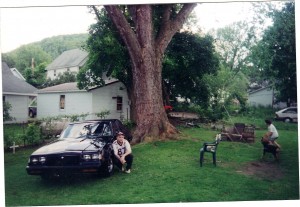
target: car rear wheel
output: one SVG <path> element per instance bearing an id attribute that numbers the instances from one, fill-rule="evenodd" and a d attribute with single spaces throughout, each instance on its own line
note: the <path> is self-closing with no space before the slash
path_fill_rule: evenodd
<path id="1" fill-rule="evenodd" d="M 285 118 L 284 121 L 285 123 L 289 123 L 292 122 L 292 119 L 288 118 Z"/>

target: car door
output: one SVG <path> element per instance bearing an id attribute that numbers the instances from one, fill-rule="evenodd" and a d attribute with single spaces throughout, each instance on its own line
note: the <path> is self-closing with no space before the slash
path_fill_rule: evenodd
<path id="1" fill-rule="evenodd" d="M 285 117 L 288 117 L 292 119 L 293 121 L 297 121 L 297 108 L 289 108 L 283 112 L 285 115 Z"/>

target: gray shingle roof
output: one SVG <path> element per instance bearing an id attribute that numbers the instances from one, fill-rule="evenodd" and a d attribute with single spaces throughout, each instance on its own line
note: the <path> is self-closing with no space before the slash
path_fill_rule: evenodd
<path id="1" fill-rule="evenodd" d="M 67 92 L 72 92 L 89 91 L 100 87 L 94 87 L 87 90 L 83 89 L 80 90 L 77 86 L 77 82 L 72 82 L 70 83 L 65 83 L 53 86 L 38 90 L 37 94 L 38 93 L 50 93 Z M 105 85 L 108 85 L 113 83 L 118 82 L 118 81 L 119 80 L 113 78 L 105 80 Z"/>
<path id="2" fill-rule="evenodd" d="M 88 53 L 79 49 L 74 49 L 63 52 L 60 56 L 59 56 L 50 64 L 46 67 L 46 70 L 53 70 L 57 69 L 74 67 L 78 66 L 79 67 L 83 66 L 87 59 Z"/>
<path id="3" fill-rule="evenodd" d="M 77 84 L 77 82 L 72 82 L 70 83 L 65 83 L 49 87 L 42 89 L 39 90 L 38 93 L 59 92 L 70 92 L 83 91 L 87 91 L 83 89 L 83 90 L 78 89 Z"/>
<path id="4" fill-rule="evenodd" d="M 37 88 L 36 88 L 25 81 L 20 79 L 13 75 L 13 74 L 8 66 L 5 62 L 2 62 L 2 90 L 3 94 L 34 94 L 37 92 Z"/>

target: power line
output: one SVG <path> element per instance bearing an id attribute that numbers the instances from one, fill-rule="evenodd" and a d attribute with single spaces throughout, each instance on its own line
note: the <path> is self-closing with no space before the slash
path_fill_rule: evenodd
<path id="1" fill-rule="evenodd" d="M 91 5 L 25 5 L 23 6 L 0 6 L 0 9 L 15 9 L 30 8 L 52 8 L 67 7 L 76 7 L 89 6 L 93 6 Z M 99 6 L 101 5 L 97 5 L 95 6 Z"/>
<path id="2" fill-rule="evenodd" d="M 119 5 L 124 5 L 137 4 L 133 2 L 131 3 L 127 1 L 121 1 L 117 2 L 117 3 L 112 0 L 111 2 L 105 1 L 97 2 L 97 4 L 93 4 L 96 3 L 96 2 L 84 4 L 60 4 L 59 6 L 57 2 L 53 2 L 53 4 L 43 5 L 39 3 L 35 3 L 29 4 L 23 3 L 25 4 L 16 3 L 16 5 L 11 5 L 11 3 L 0 3 L 0 9 L 5 9 L 26 8 L 40 8 L 45 7 L 43 8 L 58 7 L 69 7 L 86 6 L 90 6 L 97 5 L 95 6 L 112 5 L 114 4 Z M 196 3 L 200 4 L 205 3 L 233 3 L 262 2 L 273 2 L 292 1 L 296 1 L 294 0 L 228 0 L 230 1 L 224 0 L 208 1 L 195 0 L 195 2 L 192 0 L 189 1 L 185 2 L 177 2 L 180 3 Z M 166 2 L 162 1 L 163 2 L 157 2 L 154 0 L 155 1 L 139 2 L 139 4 L 158 4 L 171 3 L 167 1 Z"/>

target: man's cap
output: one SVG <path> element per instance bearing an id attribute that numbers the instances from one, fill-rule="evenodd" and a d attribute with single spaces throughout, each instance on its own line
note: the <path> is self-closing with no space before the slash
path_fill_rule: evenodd
<path id="1" fill-rule="evenodd" d="M 120 135 L 124 135 L 124 133 L 120 131 L 118 133 L 117 131 L 117 136 Z"/>

